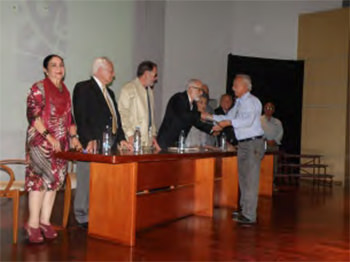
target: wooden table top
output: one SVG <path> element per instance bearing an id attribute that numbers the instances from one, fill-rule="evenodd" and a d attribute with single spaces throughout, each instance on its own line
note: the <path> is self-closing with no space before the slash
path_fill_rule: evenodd
<path id="1" fill-rule="evenodd" d="M 236 155 L 236 151 L 226 151 L 214 150 L 202 149 L 195 152 L 171 152 L 167 151 L 153 152 L 136 153 L 132 152 L 125 152 L 125 151 L 113 153 L 112 155 L 92 154 L 78 152 L 74 151 L 61 152 L 54 154 L 59 158 L 69 160 L 77 161 L 94 162 L 114 164 L 124 163 L 139 162 L 162 161 L 168 160 L 187 159 L 201 158 L 220 157 L 228 157 Z"/>

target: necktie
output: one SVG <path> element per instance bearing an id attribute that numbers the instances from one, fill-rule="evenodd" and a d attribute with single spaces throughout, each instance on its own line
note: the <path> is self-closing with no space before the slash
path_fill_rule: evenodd
<path id="1" fill-rule="evenodd" d="M 112 115 L 112 133 L 115 134 L 116 134 L 117 128 L 117 118 L 114 110 L 107 93 L 107 89 L 104 85 L 103 88 L 103 94 L 110 111 Z"/>
<path id="2" fill-rule="evenodd" d="M 152 125 L 152 116 L 150 101 L 149 93 L 149 89 L 150 88 L 146 87 L 147 98 L 148 108 L 148 116 L 149 120 L 148 127 L 149 129 Z"/>

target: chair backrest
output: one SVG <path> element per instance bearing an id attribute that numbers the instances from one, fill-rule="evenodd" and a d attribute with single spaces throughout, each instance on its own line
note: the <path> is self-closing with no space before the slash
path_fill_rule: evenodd
<path id="1" fill-rule="evenodd" d="M 11 189 L 12 186 L 15 180 L 16 180 L 15 175 L 13 171 L 8 165 L 27 165 L 27 161 L 22 159 L 7 159 L 3 160 L 0 160 L 0 170 L 1 170 L 8 174 L 10 177 L 9 181 L 8 181 L 6 186 L 5 189 L 1 190 L 0 192 L 0 196 L 6 196 Z"/>

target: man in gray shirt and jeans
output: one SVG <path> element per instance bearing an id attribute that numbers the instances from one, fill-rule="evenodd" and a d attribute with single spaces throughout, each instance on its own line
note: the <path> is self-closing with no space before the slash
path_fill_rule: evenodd
<path id="1" fill-rule="evenodd" d="M 233 211 L 233 219 L 242 224 L 255 224 L 257 216 L 256 213 L 258 201 L 259 182 L 261 161 L 264 155 L 264 142 L 263 138 L 264 132 L 261 126 L 260 118 L 262 111 L 262 105 L 258 98 L 257 98 L 250 93 L 252 87 L 251 78 L 247 75 L 240 74 L 235 77 L 232 88 L 237 98 L 235 105 L 226 115 L 211 115 L 206 113 L 202 114 L 202 118 L 215 121 L 222 127 L 233 126 L 238 142 L 238 170 L 240 193 L 241 191 L 240 201 L 241 211 Z"/>

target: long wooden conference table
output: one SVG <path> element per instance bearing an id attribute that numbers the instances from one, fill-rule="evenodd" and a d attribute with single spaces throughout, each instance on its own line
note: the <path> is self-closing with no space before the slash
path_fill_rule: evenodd
<path id="1" fill-rule="evenodd" d="M 57 154 L 59 158 L 76 161 L 85 161 L 90 162 L 90 198 L 88 235 L 131 246 L 135 246 L 135 237 L 136 231 L 176 219 L 192 215 L 212 217 L 214 206 L 237 208 L 239 195 L 238 184 L 237 159 L 235 151 L 203 151 L 187 153 L 176 153 L 166 152 L 137 154 L 129 152 L 119 152 L 113 155 L 107 156 L 99 154 L 87 154 L 75 152 L 61 152 Z M 272 196 L 273 164 L 273 155 L 266 155 L 262 161 L 260 181 L 260 195 Z"/>

